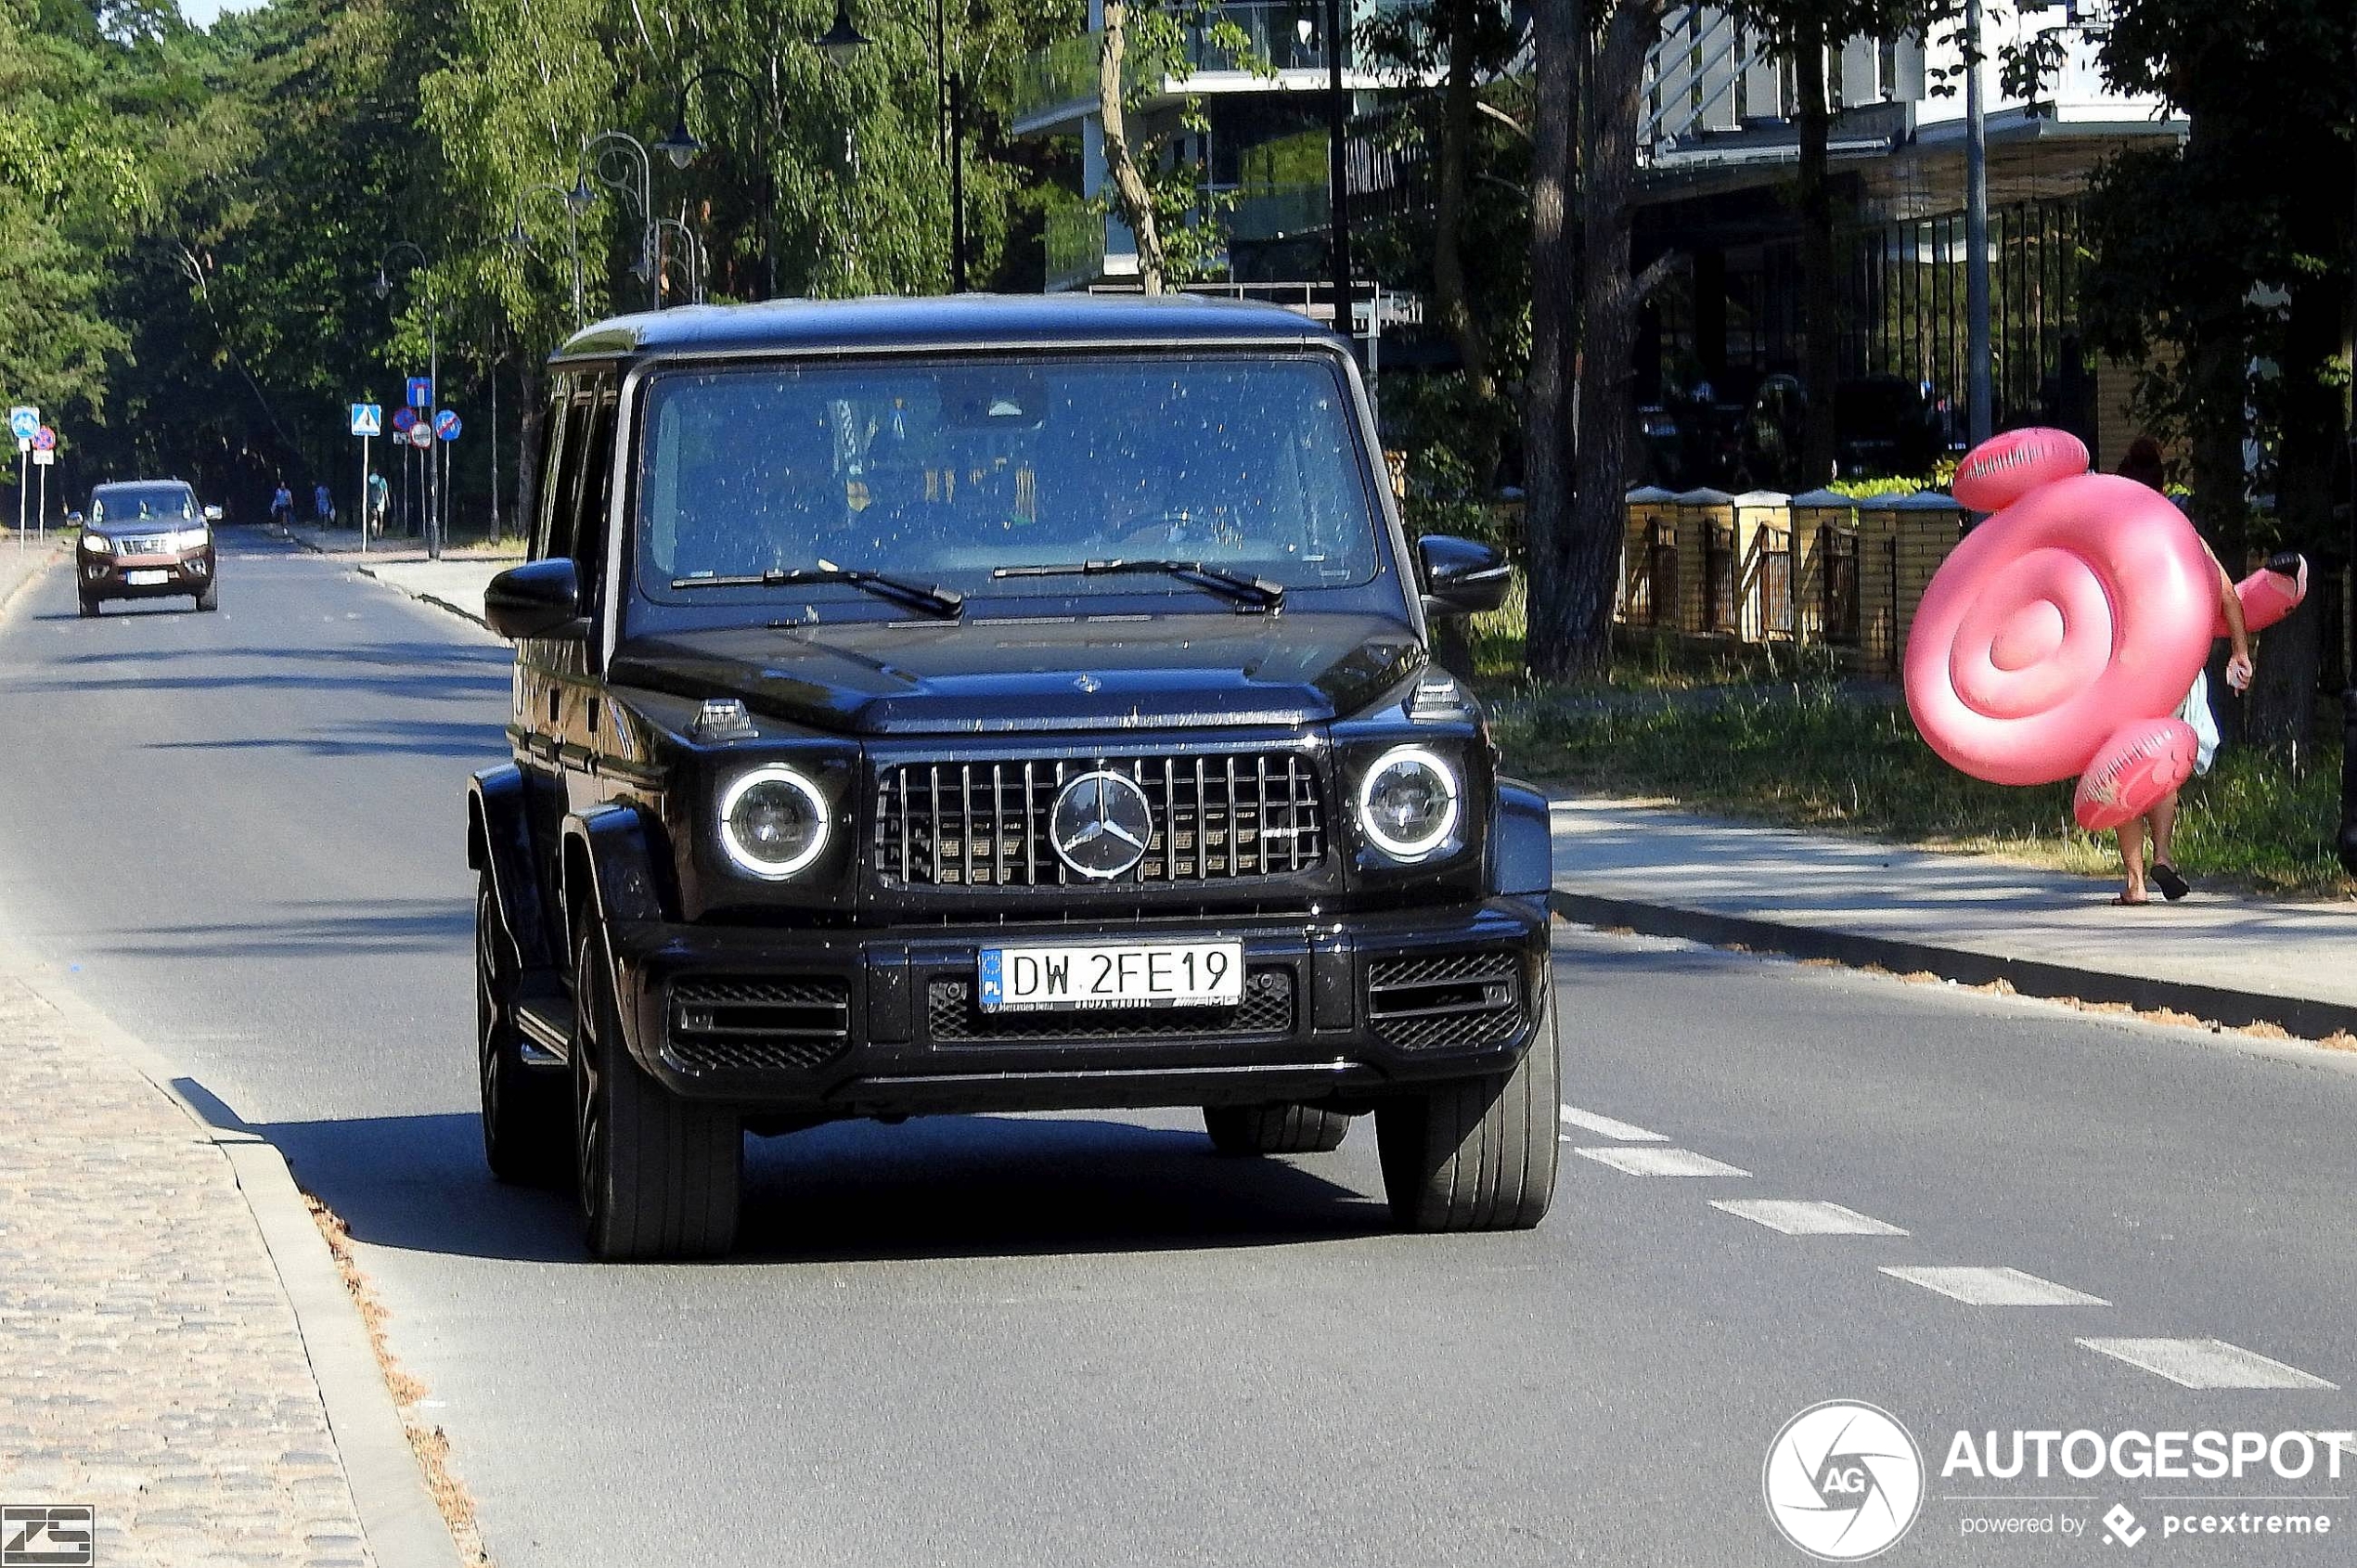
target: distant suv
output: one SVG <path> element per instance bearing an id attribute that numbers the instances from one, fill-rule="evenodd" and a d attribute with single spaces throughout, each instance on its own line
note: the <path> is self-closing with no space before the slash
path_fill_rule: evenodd
<path id="1" fill-rule="evenodd" d="M 87 514 L 72 514 L 68 521 L 81 522 L 76 573 L 80 614 L 93 618 L 105 599 L 192 595 L 200 610 L 213 611 L 218 606 L 217 561 L 212 525 L 223 516 L 220 507 L 200 507 L 191 487 L 176 479 L 105 483 L 94 488 Z"/>
<path id="2" fill-rule="evenodd" d="M 715 1254 L 732 1244 L 744 1133 L 779 1134 L 844 1117 L 1196 1105 L 1217 1149 L 1243 1154 L 1329 1150 L 1372 1112 L 1392 1215 L 1413 1231 L 1528 1227 L 1546 1213 L 1556 1172 L 1558 1066 L 1545 907 L 1552 866 L 1544 798 L 1501 779 L 1478 703 L 1428 659 L 1429 619 L 1496 607 L 1509 571 L 1485 545 L 1404 535 L 1385 485 L 1366 392 L 1345 343 L 1294 313 L 1229 302 L 972 298 L 677 309 L 589 327 L 554 356 L 533 557 L 489 585 L 485 617 L 516 643 L 510 763 L 473 777 L 467 844 L 477 873 L 479 1064 L 486 1155 L 502 1178 L 575 1182 L 593 1252 L 607 1258 Z"/>

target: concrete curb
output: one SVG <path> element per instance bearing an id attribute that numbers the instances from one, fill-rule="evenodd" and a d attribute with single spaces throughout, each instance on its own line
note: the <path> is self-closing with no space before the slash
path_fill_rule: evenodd
<path id="1" fill-rule="evenodd" d="M 2271 1023 L 2304 1039 L 2319 1040 L 2340 1031 L 2357 1035 L 2357 1008 L 2326 1001 L 2157 979 L 1825 928 L 1801 927 L 1676 906 L 1558 890 L 1550 893 L 1551 909 L 1566 919 L 1599 927 L 1624 927 L 1646 933 L 1778 953 L 1799 958 L 1824 958 L 1853 967 L 1878 966 L 1900 973 L 1926 971 L 1966 985 L 2003 980 L 2024 996 L 2129 1005 L 2144 1009 L 2170 1009 L 2230 1026 Z"/>
<path id="2" fill-rule="evenodd" d="M 355 561 L 350 567 L 355 573 L 377 582 L 417 601 L 458 616 L 486 630 L 492 630 L 480 612 L 436 595 L 414 590 L 380 576 L 372 566 Z M 273 535 L 315 554 L 327 555 L 318 545 L 298 536 L 277 525 L 266 525 Z"/>
<path id="3" fill-rule="evenodd" d="M 0 965 L 69 1021 L 132 1067 L 174 1105 L 225 1158 L 287 1294 L 372 1560 L 380 1568 L 460 1568 L 458 1549 L 427 1486 L 355 1305 L 279 1150 L 221 1108 L 218 1121 L 199 1101 L 213 1099 L 195 1081 L 176 1075 L 159 1052 L 66 990 L 42 982 L 33 967 L 15 954 L 6 954 Z"/>
<path id="4" fill-rule="evenodd" d="M 4 611 L 45 576 L 49 570 L 54 567 L 63 552 L 53 544 L 45 553 L 45 559 L 36 559 L 16 581 L 4 591 L 0 591 L 0 611 Z"/>

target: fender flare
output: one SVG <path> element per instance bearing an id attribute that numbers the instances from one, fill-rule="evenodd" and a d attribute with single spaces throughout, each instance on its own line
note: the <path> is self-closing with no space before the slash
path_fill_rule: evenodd
<path id="1" fill-rule="evenodd" d="M 561 859 L 564 906 L 570 927 L 578 914 L 591 912 L 602 925 L 662 921 L 665 917 L 664 903 L 644 818 L 635 807 L 610 803 L 573 813 L 564 822 Z"/>
<path id="2" fill-rule="evenodd" d="M 524 783 L 521 769 L 512 764 L 481 770 L 470 777 L 468 790 L 467 859 L 470 869 L 489 872 L 496 912 L 522 964 L 525 969 L 545 968 L 552 962 L 547 943 L 541 892 L 535 874 Z"/>
<path id="3" fill-rule="evenodd" d="M 1498 781 L 1495 825 L 1490 837 L 1490 892 L 1500 896 L 1545 897 L 1552 891 L 1552 845 L 1548 802 L 1543 792 L 1522 781 L 1501 777 Z"/>

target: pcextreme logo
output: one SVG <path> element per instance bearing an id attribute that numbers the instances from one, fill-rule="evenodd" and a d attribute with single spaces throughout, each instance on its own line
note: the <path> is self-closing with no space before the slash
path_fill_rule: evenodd
<path id="1" fill-rule="evenodd" d="M 1782 1534 L 1801 1551 L 1822 1562 L 1849 1562 L 1872 1558 L 1900 1541 L 1915 1523 L 1924 1498 L 1925 1468 L 1919 1448 L 1907 1430 L 1886 1411 L 1860 1402 L 1835 1400 L 1810 1407 L 1788 1420 L 1771 1444 L 1763 1473 L 1763 1490 L 1769 1514 Z"/>

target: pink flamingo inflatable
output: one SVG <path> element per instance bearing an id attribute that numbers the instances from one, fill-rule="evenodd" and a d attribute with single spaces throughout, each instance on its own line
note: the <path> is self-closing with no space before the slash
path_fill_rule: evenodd
<path id="1" fill-rule="evenodd" d="M 1926 589 L 1911 631 L 1902 666 L 1909 709 L 1926 743 L 1959 770 L 1990 782 L 2033 786 L 2080 776 L 2073 814 L 2091 831 L 2112 828 L 2144 812 L 2192 775 L 2197 752 L 2193 729 L 2174 715 L 2223 626 L 2212 559 L 2185 517 L 2163 495 L 2128 478 L 2089 473 L 2086 446 L 2066 431 L 2033 429 L 2008 432 L 1976 449 L 1960 463 L 1953 494 L 1968 507 L 1993 511 L 1950 555 Z M 2296 608 L 2306 589 L 2306 563 L 2280 559 L 2236 587 L 2251 631 L 2274 623 Z"/>

